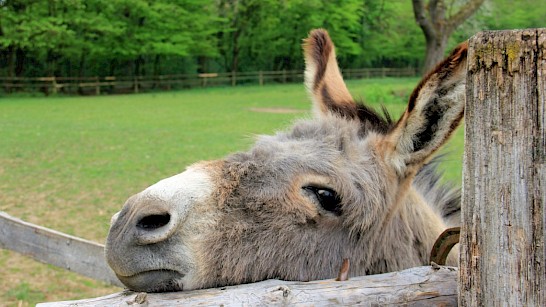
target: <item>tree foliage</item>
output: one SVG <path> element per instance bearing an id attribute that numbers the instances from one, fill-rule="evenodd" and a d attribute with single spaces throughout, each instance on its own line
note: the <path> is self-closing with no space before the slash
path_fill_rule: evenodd
<path id="1" fill-rule="evenodd" d="M 540 27 L 546 19 L 546 11 L 538 0 L 487 0 L 470 19 L 464 9 L 471 3 L 478 3 L 484 0 L 431 0 L 427 1 L 407 0 L 179 0 L 0 0 L 0 75 L 17 76 L 43 76 L 148 75 L 205 72 L 302 69 L 301 42 L 310 29 L 321 27 L 327 29 L 336 43 L 339 61 L 342 67 L 419 67 L 434 60 L 423 61 L 426 49 L 435 49 L 437 58 L 443 56 L 443 49 L 463 40 L 479 30 Z M 425 22 L 416 22 L 414 15 L 415 4 L 422 5 Z M 433 44 L 429 43 L 423 33 L 440 38 Z M 442 48 L 430 48 L 435 44 Z"/>

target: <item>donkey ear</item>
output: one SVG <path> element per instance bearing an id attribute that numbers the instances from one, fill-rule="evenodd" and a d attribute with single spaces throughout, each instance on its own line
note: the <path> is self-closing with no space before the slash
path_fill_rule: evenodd
<path id="1" fill-rule="evenodd" d="M 308 38 L 304 40 L 303 46 L 306 66 L 305 73 L 305 84 L 312 98 L 315 114 L 320 115 L 331 113 L 336 113 L 343 116 L 353 117 L 356 113 L 356 105 L 345 84 L 338 66 L 335 53 L 335 48 L 326 30 L 322 29 L 316 29 L 311 31 Z"/>
<path id="2" fill-rule="evenodd" d="M 382 151 L 386 154 L 386 160 L 393 164 L 399 176 L 404 178 L 415 174 L 437 149 L 447 141 L 460 122 L 464 114 L 467 50 L 467 43 L 462 43 L 420 82 L 412 93 L 406 110 L 394 127 L 384 139 Z"/>

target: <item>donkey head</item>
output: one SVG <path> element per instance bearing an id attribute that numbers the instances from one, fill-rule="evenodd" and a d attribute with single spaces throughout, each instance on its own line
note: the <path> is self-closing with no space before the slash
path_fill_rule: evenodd
<path id="1" fill-rule="evenodd" d="M 305 82 L 313 102 L 314 119 L 298 121 L 289 131 L 259 138 L 253 148 L 246 152 L 237 153 L 217 161 L 196 163 L 182 173 L 163 180 L 130 198 L 120 212 L 114 216 L 106 246 L 106 256 L 109 264 L 123 283 L 131 289 L 139 291 L 171 291 L 252 282 L 272 278 L 288 280 L 309 280 L 335 277 L 344 257 L 351 260 L 351 276 L 386 272 L 424 264 L 434 240 L 447 226 L 446 215 L 458 216 L 457 193 L 446 195 L 449 191 L 437 183 L 437 177 L 426 163 L 434 152 L 443 144 L 458 125 L 463 115 L 466 47 L 462 45 L 421 81 L 411 96 L 407 109 L 396 123 L 365 106 L 355 103 L 344 83 L 336 61 L 334 46 L 325 30 L 313 30 L 304 45 L 306 65 Z"/>

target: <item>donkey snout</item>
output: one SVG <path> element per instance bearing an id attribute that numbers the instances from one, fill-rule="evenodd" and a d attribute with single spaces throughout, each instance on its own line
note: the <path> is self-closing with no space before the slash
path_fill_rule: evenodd
<path id="1" fill-rule="evenodd" d="M 190 168 L 185 172 L 160 181 L 128 199 L 120 212 L 112 217 L 110 230 L 106 241 L 105 252 L 107 261 L 122 283 L 131 289 L 139 291 L 179 290 L 185 288 L 191 287 L 187 276 L 192 276 L 192 271 L 195 266 L 193 256 L 187 244 L 189 236 L 187 219 L 193 208 L 207 203 L 213 190 L 213 184 L 205 170 L 198 168 Z"/>

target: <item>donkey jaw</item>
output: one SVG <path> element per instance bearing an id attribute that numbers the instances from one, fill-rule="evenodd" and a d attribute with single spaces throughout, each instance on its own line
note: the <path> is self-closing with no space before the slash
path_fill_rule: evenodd
<path id="1" fill-rule="evenodd" d="M 132 290 L 149 292 L 178 291 L 196 288 L 193 284 L 193 278 L 196 268 L 196 263 L 192 245 L 187 239 L 198 236 L 199 226 L 194 223 L 197 219 L 191 218 L 186 222 L 188 215 L 192 214 L 193 208 L 203 206 L 210 201 L 213 190 L 213 182 L 205 165 L 195 165 L 182 173 L 160 181 L 140 193 L 135 195 L 128 200 L 121 211 L 113 216 L 105 250 L 107 262 L 123 284 Z"/>
<path id="2" fill-rule="evenodd" d="M 176 271 L 166 270 L 150 270 L 130 276 L 123 276 L 117 275 L 118 279 L 126 286 L 133 291 L 156 292 L 167 292 L 182 291 L 184 288 L 184 274 Z"/>

